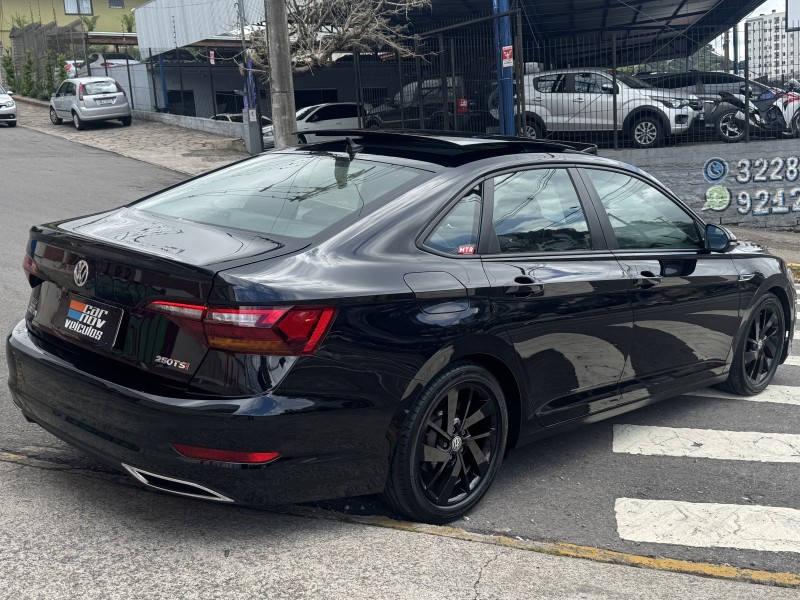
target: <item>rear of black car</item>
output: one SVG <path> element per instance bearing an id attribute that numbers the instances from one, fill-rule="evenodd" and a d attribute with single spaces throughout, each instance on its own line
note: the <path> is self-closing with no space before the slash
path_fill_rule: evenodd
<path id="1" fill-rule="evenodd" d="M 228 273 L 248 264 L 251 271 L 263 263 L 275 273 L 285 257 L 293 257 L 427 178 L 431 173 L 390 164 L 338 158 L 329 154 L 289 153 L 245 162 L 112 212 L 32 228 L 24 265 L 32 292 L 27 314 L 8 339 L 9 385 L 15 402 L 27 417 L 62 439 L 160 489 L 210 499 L 255 504 L 373 492 L 382 489 L 387 457 L 385 430 L 394 408 L 364 404 L 350 365 L 340 363 L 333 353 L 320 352 L 342 308 L 342 302 L 302 293 L 304 281 L 287 271 L 280 287 L 263 288 L 249 280 L 234 290 Z M 354 418 L 383 423 L 383 427 L 353 432 Z"/>

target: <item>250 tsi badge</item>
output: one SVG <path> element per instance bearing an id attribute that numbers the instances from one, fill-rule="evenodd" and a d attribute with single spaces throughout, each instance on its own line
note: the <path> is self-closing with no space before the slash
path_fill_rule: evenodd
<path id="1" fill-rule="evenodd" d="M 174 368 L 181 370 L 186 370 L 188 371 L 190 367 L 190 363 L 182 361 L 168 357 L 157 355 L 155 358 L 155 363 L 161 365 Z"/>

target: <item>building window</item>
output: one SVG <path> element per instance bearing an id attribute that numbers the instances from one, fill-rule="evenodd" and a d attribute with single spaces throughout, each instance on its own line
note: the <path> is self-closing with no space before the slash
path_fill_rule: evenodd
<path id="1" fill-rule="evenodd" d="M 65 14 L 89 15 L 93 14 L 92 0 L 64 0 L 64 6 Z"/>
<path id="2" fill-rule="evenodd" d="M 109 8 L 114 9 L 123 9 L 125 8 L 124 1 L 125 0 L 108 0 Z"/>

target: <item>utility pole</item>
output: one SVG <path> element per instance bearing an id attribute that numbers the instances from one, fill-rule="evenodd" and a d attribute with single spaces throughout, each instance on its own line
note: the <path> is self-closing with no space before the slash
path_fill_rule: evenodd
<path id="1" fill-rule="evenodd" d="M 265 8 L 270 76 L 270 90 L 271 96 L 273 129 L 275 148 L 278 149 L 297 144 L 294 91 L 291 66 L 290 43 L 288 32 L 288 23 L 285 0 L 265 0 Z"/>

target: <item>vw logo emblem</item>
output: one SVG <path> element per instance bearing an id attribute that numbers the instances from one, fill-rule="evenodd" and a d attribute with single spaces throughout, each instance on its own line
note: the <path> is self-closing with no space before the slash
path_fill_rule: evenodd
<path id="1" fill-rule="evenodd" d="M 452 440 L 451 444 L 451 448 L 453 452 L 456 452 L 460 450 L 463 444 L 462 438 L 459 436 L 455 436 Z"/>
<path id="2" fill-rule="evenodd" d="M 73 274 L 74 280 L 77 286 L 82 287 L 85 285 L 88 279 L 89 272 L 89 268 L 88 263 L 84 260 L 80 260 L 75 266 Z"/>

